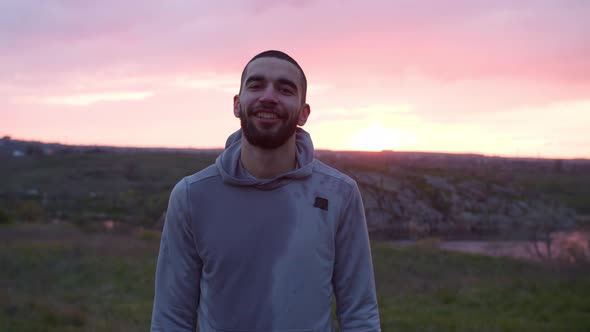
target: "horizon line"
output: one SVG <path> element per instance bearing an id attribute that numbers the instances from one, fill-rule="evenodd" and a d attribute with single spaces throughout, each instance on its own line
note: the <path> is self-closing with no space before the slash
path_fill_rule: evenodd
<path id="1" fill-rule="evenodd" d="M 444 151 L 405 150 L 386 149 L 377 151 L 375 150 L 344 150 L 324 148 L 315 148 L 314 150 L 318 152 L 332 152 L 355 153 L 400 153 L 433 154 L 462 155 L 471 155 L 494 158 L 528 159 L 549 160 L 590 160 L 590 156 L 563 157 L 549 156 L 543 156 L 539 154 L 535 156 L 525 155 L 493 154 L 489 154 L 482 152 L 464 151 L 460 152 Z M 138 145 L 101 144 L 64 143 L 57 141 L 44 141 L 39 139 L 25 138 L 16 138 L 11 135 L 2 135 L 0 140 L 7 138 L 13 141 L 17 141 L 33 143 L 62 145 L 72 147 L 84 147 L 134 149 L 182 150 L 220 151 L 222 151 L 226 148 L 220 146 L 216 147 L 164 146 Z"/>

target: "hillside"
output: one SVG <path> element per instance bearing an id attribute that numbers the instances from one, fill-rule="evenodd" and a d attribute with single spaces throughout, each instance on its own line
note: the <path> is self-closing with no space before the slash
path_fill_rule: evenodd
<path id="1" fill-rule="evenodd" d="M 488 236 L 500 234 L 535 236 L 559 229 L 566 229 L 587 221 L 590 210 L 590 161 L 504 158 L 469 155 L 393 152 L 372 153 L 317 151 L 317 158 L 345 172 L 357 180 L 363 194 L 369 225 L 373 235 L 389 238 L 417 237 L 435 234 L 447 236 Z M 122 226 L 161 227 L 169 193 L 176 182 L 185 175 L 191 174 L 212 163 L 220 151 L 91 147 L 70 146 L 18 141 L 3 138 L 1 147 L 0 162 L 0 222 L 61 221 L 73 222 L 88 227 L 100 227 L 105 221 Z"/>
<path id="2" fill-rule="evenodd" d="M 362 153 L 358 152 L 338 153 L 322 153 L 320 158 L 347 173 L 357 180 L 363 193 L 367 215 L 373 230 L 396 237 L 420 236 L 430 234 L 457 236 L 465 235 L 470 236 L 498 234 L 516 236 L 541 235 L 559 229 L 567 229 L 581 223 L 587 223 L 590 212 L 590 163 L 585 160 L 559 160 L 504 158 L 467 155 L 418 153 Z"/>

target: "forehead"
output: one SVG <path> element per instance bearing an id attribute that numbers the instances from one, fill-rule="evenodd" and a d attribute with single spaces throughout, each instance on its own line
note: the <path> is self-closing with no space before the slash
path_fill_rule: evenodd
<path id="1" fill-rule="evenodd" d="M 289 79 L 301 87 L 302 79 L 302 75 L 298 68 L 293 64 L 285 60 L 269 57 L 262 57 L 254 60 L 247 65 L 245 77 L 246 81 L 249 77 L 256 76 L 264 77 L 266 80 Z"/>

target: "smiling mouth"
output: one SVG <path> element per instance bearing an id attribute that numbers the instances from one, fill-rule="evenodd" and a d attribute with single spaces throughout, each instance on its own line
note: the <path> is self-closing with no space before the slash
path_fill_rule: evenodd
<path id="1" fill-rule="evenodd" d="M 263 119 L 276 119 L 280 118 L 277 116 L 277 114 L 270 112 L 257 112 L 256 114 L 255 112 L 255 117 Z"/>

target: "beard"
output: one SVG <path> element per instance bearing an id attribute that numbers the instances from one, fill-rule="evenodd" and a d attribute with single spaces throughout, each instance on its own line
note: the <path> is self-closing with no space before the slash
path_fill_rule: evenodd
<path id="1" fill-rule="evenodd" d="M 249 114 L 252 114 L 253 109 L 248 109 L 244 110 L 240 104 L 240 121 L 243 135 L 251 145 L 255 146 L 262 149 L 275 149 L 285 144 L 290 137 L 295 133 L 297 126 L 297 117 L 288 118 L 280 115 L 280 119 L 286 119 L 284 124 L 277 131 L 272 133 L 259 130 L 250 119 Z"/>

